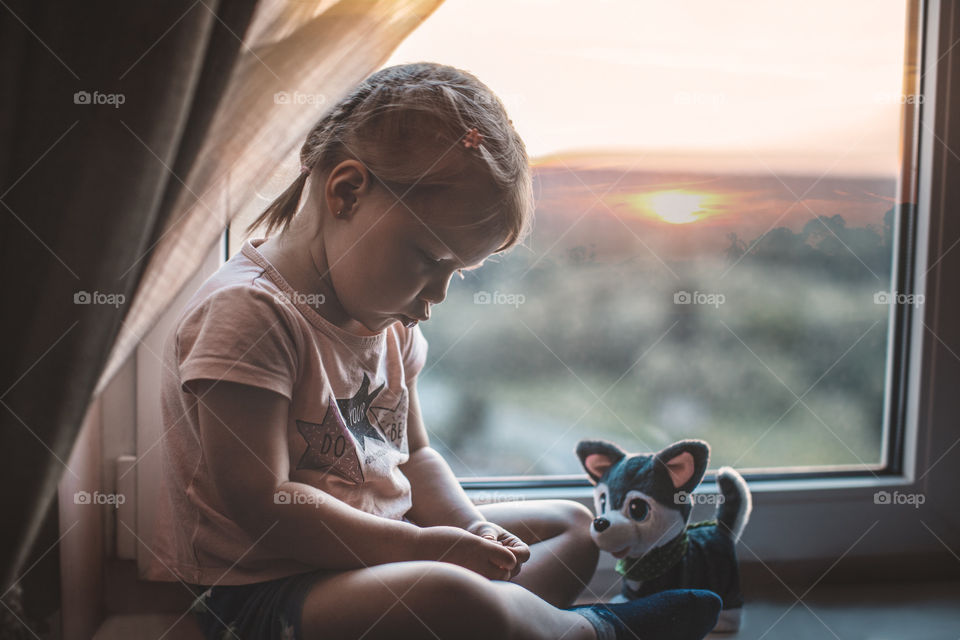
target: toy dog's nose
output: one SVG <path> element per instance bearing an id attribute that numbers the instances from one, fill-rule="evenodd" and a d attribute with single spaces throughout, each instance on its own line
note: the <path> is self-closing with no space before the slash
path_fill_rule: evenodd
<path id="1" fill-rule="evenodd" d="M 594 519 L 593 524 L 594 529 L 598 532 L 602 532 L 611 525 L 610 521 L 603 517 L 598 517 Z"/>

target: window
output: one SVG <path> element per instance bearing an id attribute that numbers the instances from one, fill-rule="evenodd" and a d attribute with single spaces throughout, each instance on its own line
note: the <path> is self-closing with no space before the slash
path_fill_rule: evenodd
<path id="1" fill-rule="evenodd" d="M 557 0 L 473 3 L 447 0 L 386 63 L 434 59 L 472 70 L 503 97 L 535 160 L 540 209 L 530 245 L 453 283 L 447 300 L 423 328 L 432 345 L 420 392 L 431 437 L 476 501 L 567 497 L 592 505 L 589 487 L 571 449 L 580 437 L 613 436 L 627 449 L 653 448 L 679 437 L 705 437 L 715 448 L 711 466 L 735 464 L 749 479 L 756 507 L 739 547 L 741 561 L 807 573 L 811 584 L 852 561 L 901 577 L 953 567 L 958 531 L 953 506 L 959 477 L 955 390 L 960 358 L 960 306 L 955 295 L 960 254 L 956 171 L 960 171 L 960 136 L 950 117 L 957 101 L 960 22 L 947 2 L 793 2 L 794 11 L 745 0 L 718 5 L 692 0 L 679 6 L 602 0 L 586 11 Z M 296 156 L 261 189 L 263 206 L 286 186 L 297 168 Z M 877 500 L 882 492 L 925 497 L 922 509 Z M 238 251 L 249 218 L 231 225 L 228 256 Z M 612 557 L 604 554 L 600 569 L 613 572 Z M 484 38 L 463 37 L 463 24 Z M 716 491 L 710 475 L 701 490 Z M 919 303 L 920 292 L 938 304 Z"/>
<path id="2" fill-rule="evenodd" d="M 905 310 L 924 301 L 908 289 L 894 266 L 905 262 L 913 213 L 913 124 L 922 101 L 914 52 L 918 41 L 907 2 L 797 3 L 605 1 L 585 11 L 579 2 L 474 2 L 447 0 L 395 53 L 386 65 L 423 59 L 443 61 L 472 71 L 503 98 L 534 162 L 538 207 L 534 234 L 526 245 L 452 283 L 447 299 L 423 328 L 432 352 L 419 386 L 431 439 L 461 478 L 583 476 L 573 449 L 579 438 L 609 438 L 630 451 L 654 450 L 683 437 L 703 438 L 713 445 L 712 469 L 726 463 L 753 474 L 877 474 L 897 468 L 902 427 L 897 417 Z M 461 26 L 467 23 L 484 38 L 462 38 Z"/>

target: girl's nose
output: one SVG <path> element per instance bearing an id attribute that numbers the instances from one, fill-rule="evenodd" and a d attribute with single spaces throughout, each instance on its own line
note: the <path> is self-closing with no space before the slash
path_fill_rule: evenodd
<path id="1" fill-rule="evenodd" d="M 452 273 L 442 278 L 431 281 L 428 287 L 424 288 L 419 296 L 421 300 L 425 301 L 431 304 L 439 304 L 445 300 L 449 283 Z"/>

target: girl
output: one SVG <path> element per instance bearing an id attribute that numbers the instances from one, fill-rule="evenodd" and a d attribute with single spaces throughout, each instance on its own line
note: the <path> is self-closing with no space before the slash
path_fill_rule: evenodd
<path id="1" fill-rule="evenodd" d="M 450 278 L 521 242 L 529 231 L 534 208 L 527 153 L 500 101 L 474 75 L 448 66 L 422 63 L 388 67 L 370 76 L 316 124 L 300 150 L 302 173 L 247 230 L 266 224 L 266 238 L 252 239 L 199 289 L 183 311 L 164 349 L 168 365 L 163 390 L 165 484 L 156 552 L 160 565 L 198 593 L 194 608 L 208 638 L 506 638 L 513 639 L 701 638 L 715 623 L 721 601 L 709 591 L 674 591 L 625 604 L 570 607 L 595 572 L 598 551 L 588 536 L 593 514 L 577 502 L 557 500 L 473 506 L 443 458 L 429 446 L 415 382 L 426 358 L 427 344 L 418 326 L 445 297 Z"/>

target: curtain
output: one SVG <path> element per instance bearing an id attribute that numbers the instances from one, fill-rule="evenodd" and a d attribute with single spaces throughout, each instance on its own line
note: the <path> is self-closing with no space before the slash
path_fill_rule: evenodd
<path id="1" fill-rule="evenodd" d="M 266 177 L 280 172 L 285 187 L 299 172 L 298 150 L 313 123 L 354 85 L 382 65 L 401 41 L 440 5 L 443 0 L 344 0 L 338 3 L 270 2 L 274 10 L 262 10 L 252 24 L 249 48 L 242 56 L 201 150 L 196 168 L 185 181 L 173 210 L 152 250 L 148 266 L 95 391 L 101 391 L 166 306 L 200 264 L 203 257 L 231 217 L 249 218 L 250 209 L 264 209 L 268 203 L 262 195 Z M 237 203 L 233 210 L 222 207 L 221 203 Z"/>
<path id="2" fill-rule="evenodd" d="M 3 245 L 5 338 L 0 346 L 4 367 L 0 390 L 0 451 L 5 457 L 0 484 L 5 510 L 0 537 L 4 589 L 18 578 L 55 491 L 89 403 L 106 384 L 197 267 L 230 218 L 266 204 L 255 194 L 297 148 L 315 120 L 354 84 L 383 64 L 395 47 L 437 7 L 442 0 L 343 0 L 336 2 L 293 0 L 171 0 L 155 3 L 5 0 L 0 10 L 0 144 L 0 215 Z"/>

